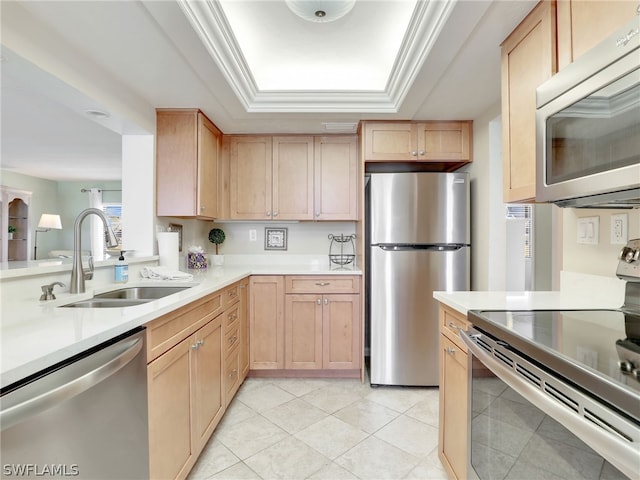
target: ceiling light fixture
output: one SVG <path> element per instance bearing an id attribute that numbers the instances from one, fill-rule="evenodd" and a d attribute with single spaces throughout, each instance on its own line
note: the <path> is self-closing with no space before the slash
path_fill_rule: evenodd
<path id="1" fill-rule="evenodd" d="M 312 22 L 321 23 L 331 22 L 343 17 L 352 10 L 355 4 L 356 0 L 284 0 L 291 11 L 302 19 Z"/>

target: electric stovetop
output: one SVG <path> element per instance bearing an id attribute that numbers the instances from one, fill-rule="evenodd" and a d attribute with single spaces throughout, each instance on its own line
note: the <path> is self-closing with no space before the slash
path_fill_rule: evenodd
<path id="1" fill-rule="evenodd" d="M 640 424 L 640 315 L 621 310 L 595 310 L 473 311 L 469 311 L 468 320 L 478 329 L 508 344 L 511 348 L 548 370 L 563 377 L 574 385 L 606 402 Z"/>

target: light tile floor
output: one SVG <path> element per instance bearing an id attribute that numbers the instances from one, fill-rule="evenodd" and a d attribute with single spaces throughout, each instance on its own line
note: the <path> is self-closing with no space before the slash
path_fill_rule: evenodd
<path id="1" fill-rule="evenodd" d="M 438 388 L 371 387 L 356 380 L 338 379 L 266 379 L 248 378 L 240 389 L 189 476 L 189 480 L 212 479 L 285 479 L 289 480 L 320 479 L 395 479 L 438 480 L 447 478 L 437 455 L 438 429 Z"/>

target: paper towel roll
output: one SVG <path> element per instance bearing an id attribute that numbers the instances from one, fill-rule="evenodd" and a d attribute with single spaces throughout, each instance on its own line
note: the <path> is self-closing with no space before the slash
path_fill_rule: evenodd
<path id="1" fill-rule="evenodd" d="M 159 258 L 159 266 L 165 266 L 169 269 L 175 270 L 179 269 L 179 232 L 158 232 L 157 234 Z"/>

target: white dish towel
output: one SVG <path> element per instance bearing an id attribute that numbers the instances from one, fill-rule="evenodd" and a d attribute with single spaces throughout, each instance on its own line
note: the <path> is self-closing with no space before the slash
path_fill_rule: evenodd
<path id="1" fill-rule="evenodd" d="M 143 267 L 140 273 L 142 277 L 151 279 L 172 280 L 193 280 L 193 275 L 188 273 L 182 272 L 178 270 L 173 270 L 163 266 L 156 267 Z"/>

